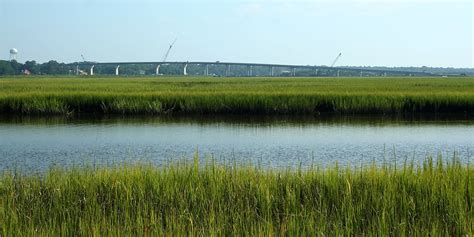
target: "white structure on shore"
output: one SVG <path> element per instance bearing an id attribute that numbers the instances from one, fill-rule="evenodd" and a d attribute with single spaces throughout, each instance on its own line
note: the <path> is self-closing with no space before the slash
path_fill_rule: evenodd
<path id="1" fill-rule="evenodd" d="M 15 61 L 17 60 L 18 50 L 16 48 L 12 48 L 11 50 L 10 48 L 9 54 L 10 52 L 9 60 L 11 61 L 15 60 Z"/>

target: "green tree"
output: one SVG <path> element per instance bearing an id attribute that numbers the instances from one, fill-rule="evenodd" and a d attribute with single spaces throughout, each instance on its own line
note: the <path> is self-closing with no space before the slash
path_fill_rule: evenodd
<path id="1" fill-rule="evenodd" d="M 26 61 L 23 68 L 29 71 L 33 74 L 39 74 L 40 70 L 40 66 L 36 63 L 36 61 L 32 60 L 34 61 Z"/>
<path id="2" fill-rule="evenodd" d="M 50 61 L 41 65 L 41 73 L 44 74 L 51 75 L 55 75 L 60 74 L 60 65 L 57 61 L 53 60 Z"/>
<path id="3" fill-rule="evenodd" d="M 0 75 L 12 75 L 16 74 L 15 71 L 16 70 L 12 67 L 12 63 L 9 61 L 0 60 Z"/>

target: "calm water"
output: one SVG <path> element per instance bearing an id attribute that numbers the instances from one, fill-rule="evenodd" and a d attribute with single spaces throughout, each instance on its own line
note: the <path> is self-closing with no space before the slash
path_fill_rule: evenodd
<path id="1" fill-rule="evenodd" d="M 191 159 L 197 148 L 202 157 L 212 155 L 216 161 L 229 161 L 258 163 L 266 167 L 292 167 L 300 165 L 306 166 L 312 163 L 324 165 L 338 163 L 356 165 L 387 161 L 421 160 L 429 154 L 439 154 L 451 158 L 455 152 L 463 162 L 467 162 L 474 148 L 474 119 L 425 120 L 413 120 L 386 118 L 373 119 L 344 117 L 324 119 L 320 118 L 290 119 L 280 118 L 264 119 L 207 119 L 187 118 L 183 119 L 141 118 L 64 119 L 58 118 L 0 119 L 0 170 L 17 169 L 28 172 L 41 172 L 53 165 L 65 166 L 91 164 L 113 165 L 122 162 L 150 162 L 157 165 L 178 159 Z"/>

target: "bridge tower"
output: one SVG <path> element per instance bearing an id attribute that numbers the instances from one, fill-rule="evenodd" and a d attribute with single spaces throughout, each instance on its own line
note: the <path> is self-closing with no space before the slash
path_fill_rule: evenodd
<path id="1" fill-rule="evenodd" d="M 155 74 L 158 75 L 160 75 L 160 70 L 161 64 L 158 64 L 156 68 Z"/>
<path id="2" fill-rule="evenodd" d="M 188 64 L 186 63 L 183 70 L 183 75 L 186 75 L 184 76 L 188 75 L 187 70 L 187 68 Z"/>
<path id="3" fill-rule="evenodd" d="M 230 75 L 231 65 L 229 64 L 227 64 L 226 73 L 226 77 L 229 77 Z"/>

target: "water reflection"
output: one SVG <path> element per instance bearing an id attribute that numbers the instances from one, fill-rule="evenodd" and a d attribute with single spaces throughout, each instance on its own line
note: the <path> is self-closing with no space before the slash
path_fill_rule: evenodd
<path id="1" fill-rule="evenodd" d="M 43 171 L 53 164 L 63 166 L 90 164 L 110 165 L 122 162 L 150 162 L 157 165 L 166 163 L 171 159 L 190 159 L 197 148 L 201 156 L 212 156 L 219 162 L 232 160 L 241 163 L 258 163 L 265 167 L 294 167 L 300 165 L 307 166 L 313 163 L 326 165 L 335 163 L 357 165 L 374 162 L 393 161 L 403 162 L 405 159 L 419 161 L 429 154 L 439 154 L 451 158 L 455 151 L 462 161 L 466 162 L 470 156 L 470 150 L 474 150 L 474 120 L 467 116 L 455 117 L 408 118 L 392 117 L 348 117 L 329 116 L 325 117 L 148 117 L 102 117 L 98 118 L 90 117 L 69 118 L 59 117 L 38 118 L 32 117 L 12 117 L 0 119 L 0 170 L 16 168 L 28 172 Z"/>

